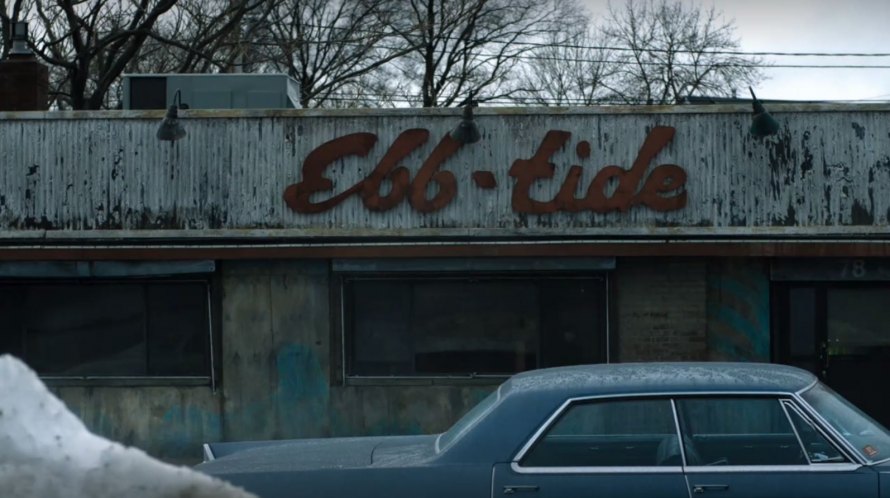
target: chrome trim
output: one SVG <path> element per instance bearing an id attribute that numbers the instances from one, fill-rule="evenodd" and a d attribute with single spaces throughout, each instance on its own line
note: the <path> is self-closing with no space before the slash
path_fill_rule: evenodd
<path id="1" fill-rule="evenodd" d="M 786 399 L 778 399 L 779 403 L 789 423 L 803 453 L 807 461 L 807 463 L 811 465 L 813 463 L 810 458 L 806 447 L 801 438 L 794 422 L 788 413 L 789 405 L 792 405 L 790 409 L 794 409 L 792 402 Z"/>
<path id="2" fill-rule="evenodd" d="M 830 435 L 829 440 L 839 445 L 852 460 L 862 465 L 872 465 L 877 462 L 871 462 L 864 458 L 852 444 L 845 438 L 813 407 L 803 398 L 800 393 L 795 393 L 793 397 L 818 428 L 821 428 L 824 434 Z M 809 387 L 811 388 L 817 384 L 815 383 Z"/>
<path id="3" fill-rule="evenodd" d="M 565 410 L 567 406 L 575 401 L 574 397 L 563 402 L 557 410 L 549 417 L 547 419 L 529 439 L 526 443 L 513 458 L 512 464 L 518 466 L 518 464 L 533 445 L 535 444 L 542 434 L 545 431 L 550 427 L 555 419 Z"/>
<path id="4" fill-rule="evenodd" d="M 682 474 L 683 470 L 683 466 L 626 466 L 604 467 L 520 467 L 517 462 L 511 462 L 511 469 L 515 472 L 521 474 L 674 474 Z"/>
<path id="5" fill-rule="evenodd" d="M 833 447 L 842 455 L 846 457 L 850 462 L 854 462 L 857 460 L 851 456 L 845 448 L 838 445 L 834 438 L 827 434 L 821 425 L 810 418 L 807 414 L 803 412 L 801 408 L 795 404 L 793 400 L 785 400 L 789 407 L 801 416 L 806 421 L 811 424 L 814 429 Z M 813 465 L 824 465 L 831 462 L 817 462 Z M 805 450 L 805 452 L 809 461 L 809 456 Z"/>
<path id="6" fill-rule="evenodd" d="M 680 450 L 682 464 L 685 468 L 688 464 L 685 453 L 685 446 L 683 442 L 682 432 L 681 432 L 678 413 L 676 403 L 674 398 L 671 398 L 670 401 L 674 418 L 675 428 L 677 435 L 678 439 L 678 443 Z"/>
<path id="7" fill-rule="evenodd" d="M 512 459 L 514 463 L 519 462 L 537 441 L 541 435 L 569 405 L 576 402 L 605 399 L 664 398 L 672 401 L 674 397 L 721 396 L 765 396 L 788 397 L 794 395 L 786 391 L 667 391 L 665 392 L 627 393 L 600 395 L 582 396 L 569 398 L 560 405 L 556 410 L 532 435 Z"/>
<path id="8" fill-rule="evenodd" d="M 202 446 L 203 450 L 203 462 L 208 462 L 213 461 L 216 459 L 214 454 L 209 444 L 205 442 Z"/>
<path id="9" fill-rule="evenodd" d="M 803 465 L 724 465 L 702 466 L 694 466 L 685 468 L 686 473 L 693 474 L 719 473 L 762 472 L 805 472 L 809 473 L 830 472 L 847 472 L 856 470 L 862 467 L 862 465 L 851 463 L 827 463 L 823 464 Z"/>

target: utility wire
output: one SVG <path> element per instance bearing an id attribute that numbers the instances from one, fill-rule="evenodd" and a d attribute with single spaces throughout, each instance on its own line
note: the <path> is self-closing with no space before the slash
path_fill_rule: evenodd
<path id="1" fill-rule="evenodd" d="M 890 69 L 890 65 L 848 64 L 783 64 L 732 62 L 716 62 L 698 64 L 685 62 L 671 62 L 670 66 L 681 67 L 695 67 L 706 68 L 713 67 L 770 69 L 775 68 L 822 69 Z M 538 61 L 552 61 L 573 62 L 597 64 L 622 64 L 650 66 L 664 66 L 668 63 L 655 61 L 631 61 L 611 59 L 592 59 L 572 57 L 561 57 L 537 54 L 529 52 L 502 54 L 480 52 L 473 54 L 475 57 L 492 59 L 500 57 L 523 60 Z M 305 40 L 301 43 L 312 45 L 329 45 L 330 43 L 323 41 L 315 41 Z M 374 47 L 383 50 L 401 50 L 402 47 L 382 45 Z M 672 53 L 693 53 L 701 55 L 715 54 L 718 52 L 705 52 L 676 51 Z M 366 44 L 351 42 L 342 42 L 343 45 L 364 47 Z M 255 44 L 263 46 L 270 46 L 270 44 Z M 655 50 L 645 50 L 644 52 L 651 52 Z"/>
<path id="2" fill-rule="evenodd" d="M 636 52 L 671 53 L 684 53 L 712 55 L 761 56 L 802 57 L 890 57 L 890 52 L 815 52 L 769 51 L 717 50 L 709 50 L 703 51 L 683 49 L 663 49 L 653 48 L 637 49 L 628 47 L 601 45 L 590 45 L 566 43 L 556 43 L 512 40 L 510 41 L 493 39 L 485 42 L 486 44 L 519 45 L 546 48 L 564 48 Z M 353 28 L 307 24 L 302 24 L 303 27 L 318 29 L 347 30 L 353 30 Z M 477 40 L 466 40 L 462 38 L 450 36 L 436 36 L 435 39 L 460 42 Z M 377 31 L 367 31 L 363 32 L 378 38 L 398 35 Z M 346 42 L 361 43 L 362 39 L 356 40 L 332 40 L 325 42 L 312 42 L 315 43 Z"/>
<path id="3" fill-rule="evenodd" d="M 557 98 L 553 97 L 537 97 L 533 95 L 528 96 L 506 97 L 499 97 L 482 101 L 483 104 L 510 105 L 579 105 L 583 106 L 590 105 L 644 105 L 647 101 L 640 99 L 632 99 L 628 100 L 613 98 L 607 99 L 572 97 Z M 382 100 L 394 103 L 418 104 L 422 99 L 409 97 L 404 95 L 394 95 L 376 92 L 366 93 L 340 93 L 326 97 L 325 100 L 341 102 L 362 102 L 368 100 Z M 800 103 L 888 103 L 890 100 L 868 99 L 832 99 L 828 100 L 808 101 Z M 684 105 L 682 104 L 666 104 L 670 105 Z"/>

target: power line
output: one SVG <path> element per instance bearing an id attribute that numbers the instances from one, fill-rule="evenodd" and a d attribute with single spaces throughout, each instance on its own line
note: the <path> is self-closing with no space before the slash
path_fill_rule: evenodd
<path id="1" fill-rule="evenodd" d="M 566 43 L 557 43 L 526 41 L 489 40 L 485 43 L 507 45 L 520 45 L 544 48 L 563 48 L 601 50 L 636 52 L 667 53 L 684 53 L 708 55 L 761 56 L 796 57 L 890 57 L 890 52 L 808 52 L 786 51 L 754 51 L 732 50 L 711 50 L 703 51 L 684 49 L 635 48 L 604 45 L 590 45 Z M 307 24 L 303 24 L 304 27 L 322 29 L 347 30 L 353 30 L 353 28 Z M 387 37 L 396 37 L 396 34 L 377 31 L 364 31 L 369 35 L 380 38 Z M 434 38 L 450 41 L 467 41 L 461 38 L 450 36 L 440 36 Z M 336 40 L 326 41 L 320 43 L 343 42 L 360 43 L 365 40 Z"/>
<path id="2" fill-rule="evenodd" d="M 519 96 L 515 97 L 499 97 L 482 101 L 482 104 L 507 105 L 548 105 L 561 106 L 577 105 L 581 106 L 596 105 L 646 105 L 646 101 L 642 99 L 599 99 L 593 98 L 589 99 L 578 97 L 566 97 L 560 98 L 552 97 Z M 394 95 L 377 92 L 370 92 L 366 93 L 341 93 L 329 96 L 323 99 L 338 102 L 362 102 L 366 100 L 382 100 L 395 103 L 418 104 L 422 100 L 419 96 L 415 98 L 404 95 Z M 807 103 L 888 103 L 890 100 L 868 99 L 829 99 L 831 100 L 807 101 Z M 670 105 L 685 105 L 683 104 L 666 104 Z M 741 99 L 739 103 L 745 103 Z"/>
<path id="3" fill-rule="evenodd" d="M 890 65 L 848 64 L 784 64 L 729 62 L 713 62 L 702 64 L 683 62 L 671 62 L 670 66 L 683 67 L 696 67 L 707 68 L 711 67 L 765 69 L 778 68 L 819 69 L 890 69 Z M 526 52 L 514 54 L 500 54 L 479 52 L 472 55 L 481 58 L 495 58 L 502 57 L 521 60 L 575 62 L 597 64 L 603 64 L 657 66 L 667 66 L 666 62 L 652 61 L 632 61 L 612 59 L 592 59 L 573 57 L 563 57 L 535 54 L 531 52 Z M 400 50 L 404 47 L 382 45 L 375 47 L 383 50 Z M 317 41 L 305 40 L 301 42 L 310 45 L 330 45 L 324 41 Z M 705 52 L 677 51 L 673 53 L 695 53 L 701 55 L 715 54 L 718 52 Z M 354 42 L 340 42 L 344 45 L 365 47 L 365 44 Z M 258 45 L 269 46 L 269 44 L 256 44 Z M 651 52 L 650 49 L 643 52 Z"/>

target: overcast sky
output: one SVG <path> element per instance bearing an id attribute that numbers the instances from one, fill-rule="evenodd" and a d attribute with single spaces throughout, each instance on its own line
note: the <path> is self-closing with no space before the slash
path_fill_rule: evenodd
<path id="1" fill-rule="evenodd" d="M 709 7 L 714 5 L 718 12 L 722 12 L 727 21 L 733 20 L 743 51 L 798 52 L 821 52 L 890 53 L 890 0 L 680 0 L 686 3 Z M 755 86 L 758 98 L 804 100 L 873 100 L 890 101 L 890 57 L 787 57 L 767 56 L 766 61 L 776 64 L 859 65 L 876 65 L 889 66 L 885 69 L 843 69 L 771 68 L 765 70 L 768 79 Z M 580 0 L 586 4 L 596 18 L 606 12 L 609 0 Z M 623 0 L 611 0 L 614 6 L 620 5 Z"/>

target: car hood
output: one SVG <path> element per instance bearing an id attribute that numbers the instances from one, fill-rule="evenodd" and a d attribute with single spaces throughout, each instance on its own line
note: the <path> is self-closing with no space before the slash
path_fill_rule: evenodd
<path id="1" fill-rule="evenodd" d="M 341 469 L 345 468 L 420 465 L 435 456 L 435 435 L 418 436 L 392 436 L 314 439 L 210 444 L 210 449 L 215 459 L 198 465 L 197 469 L 210 474 L 221 474 L 247 472 L 295 471 L 313 469 Z"/>

